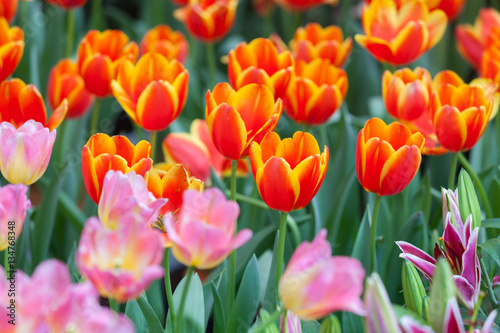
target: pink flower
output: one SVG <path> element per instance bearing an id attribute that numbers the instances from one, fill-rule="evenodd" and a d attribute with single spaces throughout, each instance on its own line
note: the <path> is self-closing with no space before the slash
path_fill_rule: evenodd
<path id="1" fill-rule="evenodd" d="M 0 144 L 2 148 L 0 151 L 0 169 L 3 176 L 11 183 L 19 183 L 29 185 L 37 181 L 43 175 L 47 168 L 51 156 L 52 150 L 56 135 L 56 130 L 50 131 L 40 123 L 30 119 L 18 128 L 8 122 L 4 122 L 0 123 Z"/>
<path id="2" fill-rule="evenodd" d="M 225 195 L 218 188 L 211 188 L 201 193 L 195 190 L 186 190 L 183 195 L 183 204 L 176 222 L 171 215 L 166 217 L 166 230 L 172 244 L 172 250 L 176 259 L 187 266 L 193 266 L 200 269 L 210 269 L 220 264 L 231 252 L 245 243 L 252 237 L 252 232 L 248 229 L 242 230 L 235 235 L 237 218 L 239 214 L 239 205 L 233 201 L 226 200 Z"/>
<path id="3" fill-rule="evenodd" d="M 466 333 L 461 313 L 457 302 L 455 298 L 450 298 L 447 302 L 445 312 L 445 316 L 443 324 L 443 333 Z M 490 333 L 494 324 L 495 319 L 497 314 L 497 310 L 493 310 L 488 316 L 480 329 L 474 329 L 473 333 Z"/>
<path id="4" fill-rule="evenodd" d="M 286 331 L 284 323 L 285 324 L 284 320 L 285 316 L 283 315 L 280 316 L 280 333 L 302 333 L 301 323 L 299 317 L 294 314 L 293 312 L 289 311 L 287 311 L 286 316 Z"/>
<path id="5" fill-rule="evenodd" d="M 360 298 L 363 288 L 363 281 L 365 273 L 360 262 L 356 259 L 340 256 L 331 256 L 331 245 L 326 241 L 326 230 L 322 229 L 311 243 L 305 242 L 299 245 L 293 254 L 281 278 L 279 286 L 279 295 L 285 308 L 293 312 L 300 318 L 306 320 L 313 320 L 321 318 L 330 313 L 338 310 L 352 312 L 362 316 L 366 313 Z"/>
<path id="6" fill-rule="evenodd" d="M 27 196 L 28 186 L 21 184 L 12 185 L 10 184 L 0 188 L 0 251 L 5 250 L 9 244 L 14 242 L 21 232 L 26 216 L 26 211 L 31 207 L 31 203 Z"/>
<path id="7" fill-rule="evenodd" d="M 86 223 L 82 232 L 77 252 L 76 259 L 77 266 L 83 277 L 91 281 L 101 295 L 122 302 L 137 298 L 154 280 L 163 276 L 163 269 L 161 265 L 163 254 L 163 247 L 158 234 L 141 221 L 137 221 L 132 214 L 121 220 L 115 229 L 109 229 L 95 217 L 90 218 Z"/>
<path id="8" fill-rule="evenodd" d="M 108 332 L 129 333 L 134 332 L 134 325 L 125 315 L 118 315 L 107 308 L 101 307 L 98 302 L 98 294 L 94 287 L 88 282 L 72 285 L 69 271 L 65 264 L 55 259 L 51 259 L 43 262 L 36 268 L 31 278 L 21 271 L 17 271 L 12 279 L 11 271 L 6 275 L 4 270 L 0 268 L 0 314 L 2 318 L 0 322 L 0 331 L 5 333 L 16 332 L 83 332 L 104 333 Z M 15 296 L 8 296 L 12 281 L 15 281 Z M 6 320 L 14 320 L 15 325 L 9 324 Z M 16 311 L 11 311 L 12 305 L 13 303 Z"/>
<path id="9" fill-rule="evenodd" d="M 144 178 L 133 171 L 125 174 L 121 171 L 111 170 L 107 172 L 103 182 L 103 188 L 98 208 L 98 215 L 101 222 L 110 229 L 115 229 L 122 219 L 131 214 L 135 216 L 138 221 L 142 221 L 146 225 L 152 224 L 156 221 L 160 208 L 168 201 L 162 198 L 156 199 L 152 193 L 148 191 L 146 183 Z"/>

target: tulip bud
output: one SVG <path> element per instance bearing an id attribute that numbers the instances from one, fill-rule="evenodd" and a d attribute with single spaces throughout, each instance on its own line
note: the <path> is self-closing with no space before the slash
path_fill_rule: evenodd
<path id="1" fill-rule="evenodd" d="M 430 292 L 429 309 L 429 315 L 428 319 L 431 326 L 436 332 L 442 332 L 443 330 L 446 306 L 449 299 L 456 297 L 456 289 L 455 284 L 451 283 L 452 279 L 452 273 L 449 265 L 447 261 L 443 259 L 440 259 L 437 264 L 433 278 Z"/>
<path id="2" fill-rule="evenodd" d="M 474 186 L 470 177 L 468 173 L 463 169 L 462 169 L 459 176 L 458 189 L 458 202 L 460 203 L 459 207 L 460 211 L 460 215 L 463 221 L 467 220 L 468 216 L 472 214 L 473 229 L 477 227 L 480 228 L 481 224 L 481 211 L 475 190 Z"/>
<path id="3" fill-rule="evenodd" d="M 412 263 L 406 260 L 405 259 L 402 269 L 402 275 L 403 291 L 405 302 L 406 307 L 410 310 L 416 313 L 422 318 L 422 309 L 424 297 L 426 296 L 426 293 L 419 275 L 416 269 Z"/>
<path id="4" fill-rule="evenodd" d="M 422 298 L 422 319 L 427 322 L 429 317 L 429 302 L 430 298 L 427 296 L 424 296 L 423 300 Z"/>
<path id="5" fill-rule="evenodd" d="M 338 318 L 334 315 L 331 315 L 323 321 L 321 326 L 320 329 L 319 333 L 341 333 L 341 326 Z"/>
<path id="6" fill-rule="evenodd" d="M 389 297 L 381 279 L 377 273 L 373 273 L 366 281 L 365 288 L 364 300 L 367 311 L 367 314 L 365 318 L 365 330 L 367 333 L 400 332 L 398 321 L 391 304 Z"/>

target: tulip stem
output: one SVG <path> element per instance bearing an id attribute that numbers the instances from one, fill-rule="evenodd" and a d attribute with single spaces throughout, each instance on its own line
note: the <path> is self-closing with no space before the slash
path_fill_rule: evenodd
<path id="1" fill-rule="evenodd" d="M 67 34 L 66 53 L 66 57 L 71 57 L 72 53 L 74 37 L 75 25 L 75 15 L 74 10 L 68 10 L 67 13 Z"/>
<path id="2" fill-rule="evenodd" d="M 231 311 L 235 295 L 235 279 L 236 257 L 236 252 L 237 251 L 233 250 L 230 256 L 230 260 L 229 283 L 229 311 Z M 237 160 L 231 160 L 231 178 L 230 183 L 231 197 L 230 195 L 231 200 L 236 201 L 236 178 L 237 164 Z M 235 233 L 238 231 L 236 227 Z"/>
<path id="3" fill-rule="evenodd" d="M 4 251 L 4 268 L 7 278 L 9 278 L 8 272 L 10 271 L 8 262 L 9 256 L 8 250 L 9 248 L 8 246 Z"/>
<path id="4" fill-rule="evenodd" d="M 172 332 L 175 328 L 175 321 L 176 317 L 175 314 L 175 310 L 172 292 L 171 282 L 170 275 L 170 266 L 169 261 L 170 249 L 166 248 L 164 255 L 164 267 L 165 271 L 164 276 L 165 286 L 167 299 L 167 303 L 169 308 L 171 320 L 172 330 Z"/>
<path id="5" fill-rule="evenodd" d="M 283 269 L 284 253 L 285 241 L 286 229 L 287 213 L 283 212 L 280 212 L 280 216 L 279 237 L 278 246 L 277 263 L 276 282 L 277 300 L 277 304 L 279 304 L 278 289 L 279 291 L 279 284 Z"/>
<path id="6" fill-rule="evenodd" d="M 499 302 L 497 301 L 495 293 L 494 293 L 491 281 L 487 271 L 486 270 L 484 262 L 482 258 L 479 258 L 480 266 L 483 273 L 485 286 L 486 286 L 492 305 L 494 309 L 499 308 Z"/>
<path id="7" fill-rule="evenodd" d="M 476 186 L 482 200 L 485 208 L 486 218 L 492 218 L 493 216 L 492 209 L 488 197 L 481 181 L 479 177 L 471 165 L 466 158 L 462 153 L 458 153 L 458 158 L 460 163 L 469 174 L 474 182 Z"/>
<path id="8" fill-rule="evenodd" d="M 236 201 L 236 182 L 237 164 L 237 160 L 231 160 L 231 178 L 230 183 L 231 197 L 230 195 L 231 200 Z"/>
<path id="9" fill-rule="evenodd" d="M 278 310 L 271 315 L 257 327 L 258 328 L 252 332 L 255 333 L 264 332 L 267 327 L 272 324 L 276 322 L 279 318 L 286 310 L 285 309 L 282 309 Z M 285 320 L 286 322 L 286 317 Z"/>
<path id="10" fill-rule="evenodd" d="M 119 304 L 115 299 L 111 298 L 108 299 L 109 303 L 109 306 L 114 312 L 119 313 Z"/>
<path id="11" fill-rule="evenodd" d="M 89 130 L 89 138 L 93 135 L 98 132 L 98 128 L 99 112 L 101 99 L 100 98 L 96 98 L 94 104 L 91 115 L 91 118 Z"/>
<path id="12" fill-rule="evenodd" d="M 381 196 L 377 195 L 375 197 L 372 217 L 370 233 L 370 273 L 377 272 L 376 257 L 376 230 L 378 215 L 379 208 L 380 204 Z"/>
<path id="13" fill-rule="evenodd" d="M 192 276 L 193 276 L 194 271 L 194 267 L 190 266 L 188 269 L 187 276 L 184 287 L 182 293 L 177 318 L 178 319 L 176 329 L 176 333 L 178 333 L 182 332 L 182 321 L 184 309 L 184 307 Z"/>
<path id="14" fill-rule="evenodd" d="M 458 153 L 452 153 L 450 168 L 450 170 L 448 182 L 448 188 L 454 191 L 455 185 L 455 180 L 457 165 L 458 157 Z"/>
<path id="15" fill-rule="evenodd" d="M 151 149 L 151 153 L 150 157 L 154 164 L 155 162 L 156 164 L 156 150 L 157 136 L 158 132 L 156 131 L 150 131 L 150 139 Z"/>
<path id="16" fill-rule="evenodd" d="M 215 47 L 214 43 L 208 43 L 206 44 L 207 52 L 207 58 L 210 76 L 210 86 L 209 88 L 213 89 L 217 83 L 217 67 L 216 56 Z"/>

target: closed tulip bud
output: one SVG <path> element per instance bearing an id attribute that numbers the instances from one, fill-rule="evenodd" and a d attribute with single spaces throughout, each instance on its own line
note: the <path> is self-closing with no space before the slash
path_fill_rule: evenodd
<path id="1" fill-rule="evenodd" d="M 98 204 L 100 199 L 104 180 L 106 173 L 110 170 L 122 171 L 124 173 L 132 171 L 142 176 L 151 169 L 152 161 L 149 157 L 151 152 L 151 145 L 146 141 L 141 141 L 135 146 L 124 136 L 116 136 L 110 137 L 106 134 L 102 133 L 97 133 L 91 137 L 87 143 L 82 149 L 82 172 L 85 186 L 90 197 Z"/>
<path id="2" fill-rule="evenodd" d="M 402 271 L 403 294 L 405 301 L 405 306 L 410 310 L 422 317 L 423 312 L 422 309 L 423 301 L 426 296 L 426 292 L 419 275 L 418 272 L 411 262 L 405 260 L 403 264 Z"/>
<path id="3" fill-rule="evenodd" d="M 151 52 L 151 53 L 156 52 L 161 54 L 170 61 L 174 59 L 178 60 L 180 62 L 184 63 L 188 55 L 189 45 L 183 33 L 179 31 L 174 31 L 167 25 L 161 24 L 152 29 L 148 30 L 142 39 L 140 45 L 140 51 L 141 55 Z"/>
<path id="4" fill-rule="evenodd" d="M 352 48 L 352 39 L 349 37 L 344 40 L 344 36 L 341 28 L 334 25 L 323 28 L 317 23 L 309 23 L 304 27 L 300 27 L 296 30 L 294 38 L 290 43 L 290 46 L 296 61 L 299 60 L 310 62 L 318 58 L 327 59 L 334 65 L 338 67 L 343 66 L 347 59 Z"/>
<path id="5" fill-rule="evenodd" d="M 430 292 L 429 309 L 429 322 L 432 328 L 437 332 L 442 332 L 444 327 L 445 312 L 449 299 L 455 299 L 456 295 L 455 285 L 451 283 L 452 279 L 452 273 L 449 265 L 446 260 L 442 259 L 437 261 L 437 263 L 432 280 L 432 284 Z"/>
<path id="6" fill-rule="evenodd" d="M 28 186 L 21 184 L 10 184 L 0 188 L 0 252 L 6 249 L 11 242 L 19 236 L 22 230 L 26 215 L 27 210 L 31 207 L 31 202 L 27 197 Z"/>
<path id="7" fill-rule="evenodd" d="M 333 314 L 324 319 L 321 325 L 319 333 L 340 333 L 342 332 L 340 322 L 338 318 L 334 315 Z"/>
<path id="8" fill-rule="evenodd" d="M 444 12 L 438 9 L 430 11 L 424 1 L 407 1 L 398 6 L 394 0 L 374 0 L 369 4 L 363 4 L 362 22 L 365 35 L 355 35 L 355 40 L 379 61 L 397 65 L 407 64 L 414 61 L 431 48 L 442 38 L 446 28 L 447 18 Z"/>
<path id="9" fill-rule="evenodd" d="M 46 1 L 52 5 L 62 8 L 66 10 L 70 10 L 84 6 L 86 4 L 87 0 L 48 0 Z"/>
<path id="10" fill-rule="evenodd" d="M 396 333 L 401 333 L 398 321 L 393 309 L 388 295 L 384 285 L 377 273 L 373 273 L 366 281 L 364 297 L 364 302 L 367 310 L 367 314 L 365 318 L 365 329 L 367 333 L 383 333 L 387 332 Z"/>
<path id="11" fill-rule="evenodd" d="M 89 110 L 94 100 L 94 96 L 85 88 L 85 84 L 82 77 L 79 74 L 77 64 L 68 58 L 60 61 L 50 72 L 47 90 L 48 99 L 50 107 L 54 110 L 56 110 L 66 98 L 68 105 L 67 118 L 77 118 L 81 116 Z"/>
<path id="12" fill-rule="evenodd" d="M 1 0 L 0 3 L 0 16 L 5 18 L 7 22 L 11 22 L 15 16 L 18 8 L 18 4 L 19 0 Z"/>
<path id="13" fill-rule="evenodd" d="M 475 189 L 472 180 L 467 172 L 463 169 L 459 173 L 458 187 L 457 192 L 458 190 L 458 202 L 460 202 L 459 208 L 462 221 L 466 221 L 470 214 L 472 216 L 472 229 L 479 228 L 481 227 L 481 211 Z"/>
<path id="14" fill-rule="evenodd" d="M 126 59 L 130 60 L 134 64 L 138 55 L 138 45 L 134 42 L 129 43 L 129 39 L 122 31 L 116 30 L 108 30 L 101 32 L 94 30 L 90 30 L 80 43 L 78 50 L 78 57 L 77 61 L 79 72 L 83 79 L 87 90 L 99 97 L 104 97 L 111 93 L 111 81 L 116 78 L 119 65 Z"/>
<path id="15" fill-rule="evenodd" d="M 29 120 L 18 128 L 14 127 L 11 123 L 5 122 L 0 122 L 0 141 L 2 149 L 0 151 L 0 170 L 5 179 L 11 183 L 17 184 L 18 183 L 28 185 L 32 184 L 38 180 L 45 172 L 49 163 L 56 134 L 56 130 L 48 131 L 50 130 L 34 120 Z"/>

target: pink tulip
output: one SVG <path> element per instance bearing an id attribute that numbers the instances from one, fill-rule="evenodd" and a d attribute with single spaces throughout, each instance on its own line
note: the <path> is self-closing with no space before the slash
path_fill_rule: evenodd
<path id="1" fill-rule="evenodd" d="M 88 282 L 72 285 L 69 271 L 65 264 L 55 259 L 51 259 L 41 263 L 35 270 L 31 278 L 21 271 L 17 271 L 13 279 L 9 280 L 11 273 L 5 274 L 4 270 L 0 268 L 0 317 L 0 331 L 5 333 L 24 332 L 83 332 L 104 333 L 108 332 L 131 333 L 135 331 L 133 323 L 123 315 L 118 315 L 107 308 L 101 307 L 98 302 L 98 294 L 94 287 Z M 15 281 L 15 296 L 9 296 L 12 281 Z M 10 300 L 14 300 L 15 311 L 10 311 L 9 306 L 14 303 Z M 15 326 L 7 322 L 7 320 L 14 320 Z"/>
<path id="2" fill-rule="evenodd" d="M 156 199 L 152 193 L 148 191 L 146 183 L 144 178 L 133 171 L 125 174 L 121 171 L 110 170 L 106 174 L 103 184 L 103 188 L 98 208 L 98 215 L 101 222 L 110 229 L 115 229 L 122 219 L 131 214 L 135 216 L 139 221 L 143 221 L 146 226 L 152 224 L 156 221 L 160 208 L 168 201 L 165 199 Z"/>
<path id="3" fill-rule="evenodd" d="M 279 286 L 279 295 L 285 308 L 293 312 L 300 318 L 306 320 L 313 320 L 321 318 L 334 311 L 347 311 L 361 315 L 365 314 L 364 306 L 360 299 L 363 288 L 363 281 L 365 273 L 360 262 L 356 259 L 340 256 L 331 256 L 331 245 L 326 241 L 326 230 L 322 229 L 311 243 L 305 242 L 299 245 L 293 254 L 281 278 Z"/>
<path id="4" fill-rule="evenodd" d="M 142 221 L 137 221 L 132 214 L 121 220 L 115 229 L 109 229 L 95 217 L 90 218 L 86 223 L 82 232 L 77 252 L 76 259 L 77 266 L 83 277 L 89 280 L 98 290 L 101 295 L 122 302 L 137 298 L 142 292 L 146 290 L 153 281 L 163 276 L 163 270 L 161 263 L 163 256 L 163 249 L 161 241 L 156 232 L 152 230 Z"/>
<path id="5" fill-rule="evenodd" d="M 290 311 L 287 311 L 286 316 L 286 331 L 285 328 L 285 319 L 284 321 L 285 316 L 283 315 L 280 316 L 280 333 L 302 333 L 301 323 L 299 317 Z"/>
<path id="6" fill-rule="evenodd" d="M 13 246 L 15 240 L 21 232 L 26 216 L 26 211 L 31 207 L 31 203 L 27 196 L 28 186 L 21 184 L 12 185 L 10 184 L 0 188 L 0 251 L 5 250 L 9 245 Z"/>
<path id="7" fill-rule="evenodd" d="M 166 230 L 171 242 L 173 254 L 177 260 L 187 266 L 193 266 L 200 269 L 210 269 L 220 264 L 231 252 L 245 243 L 252 237 L 252 232 L 248 229 L 241 230 L 235 237 L 236 221 L 239 214 L 239 207 L 237 202 L 226 200 L 224 193 L 215 187 L 202 192 L 194 190 L 186 190 L 183 195 L 183 203 L 177 221 L 171 216 L 166 216 Z"/>
<path id="8" fill-rule="evenodd" d="M 56 130 L 50 131 L 40 123 L 36 122 L 31 119 L 18 128 L 8 122 L 4 122 L 0 123 L 0 144 L 2 148 L 0 150 L 0 167 L 2 175 L 11 183 L 19 183 L 29 185 L 37 181 L 43 175 L 47 168 L 51 156 L 52 150 L 56 135 Z"/>

